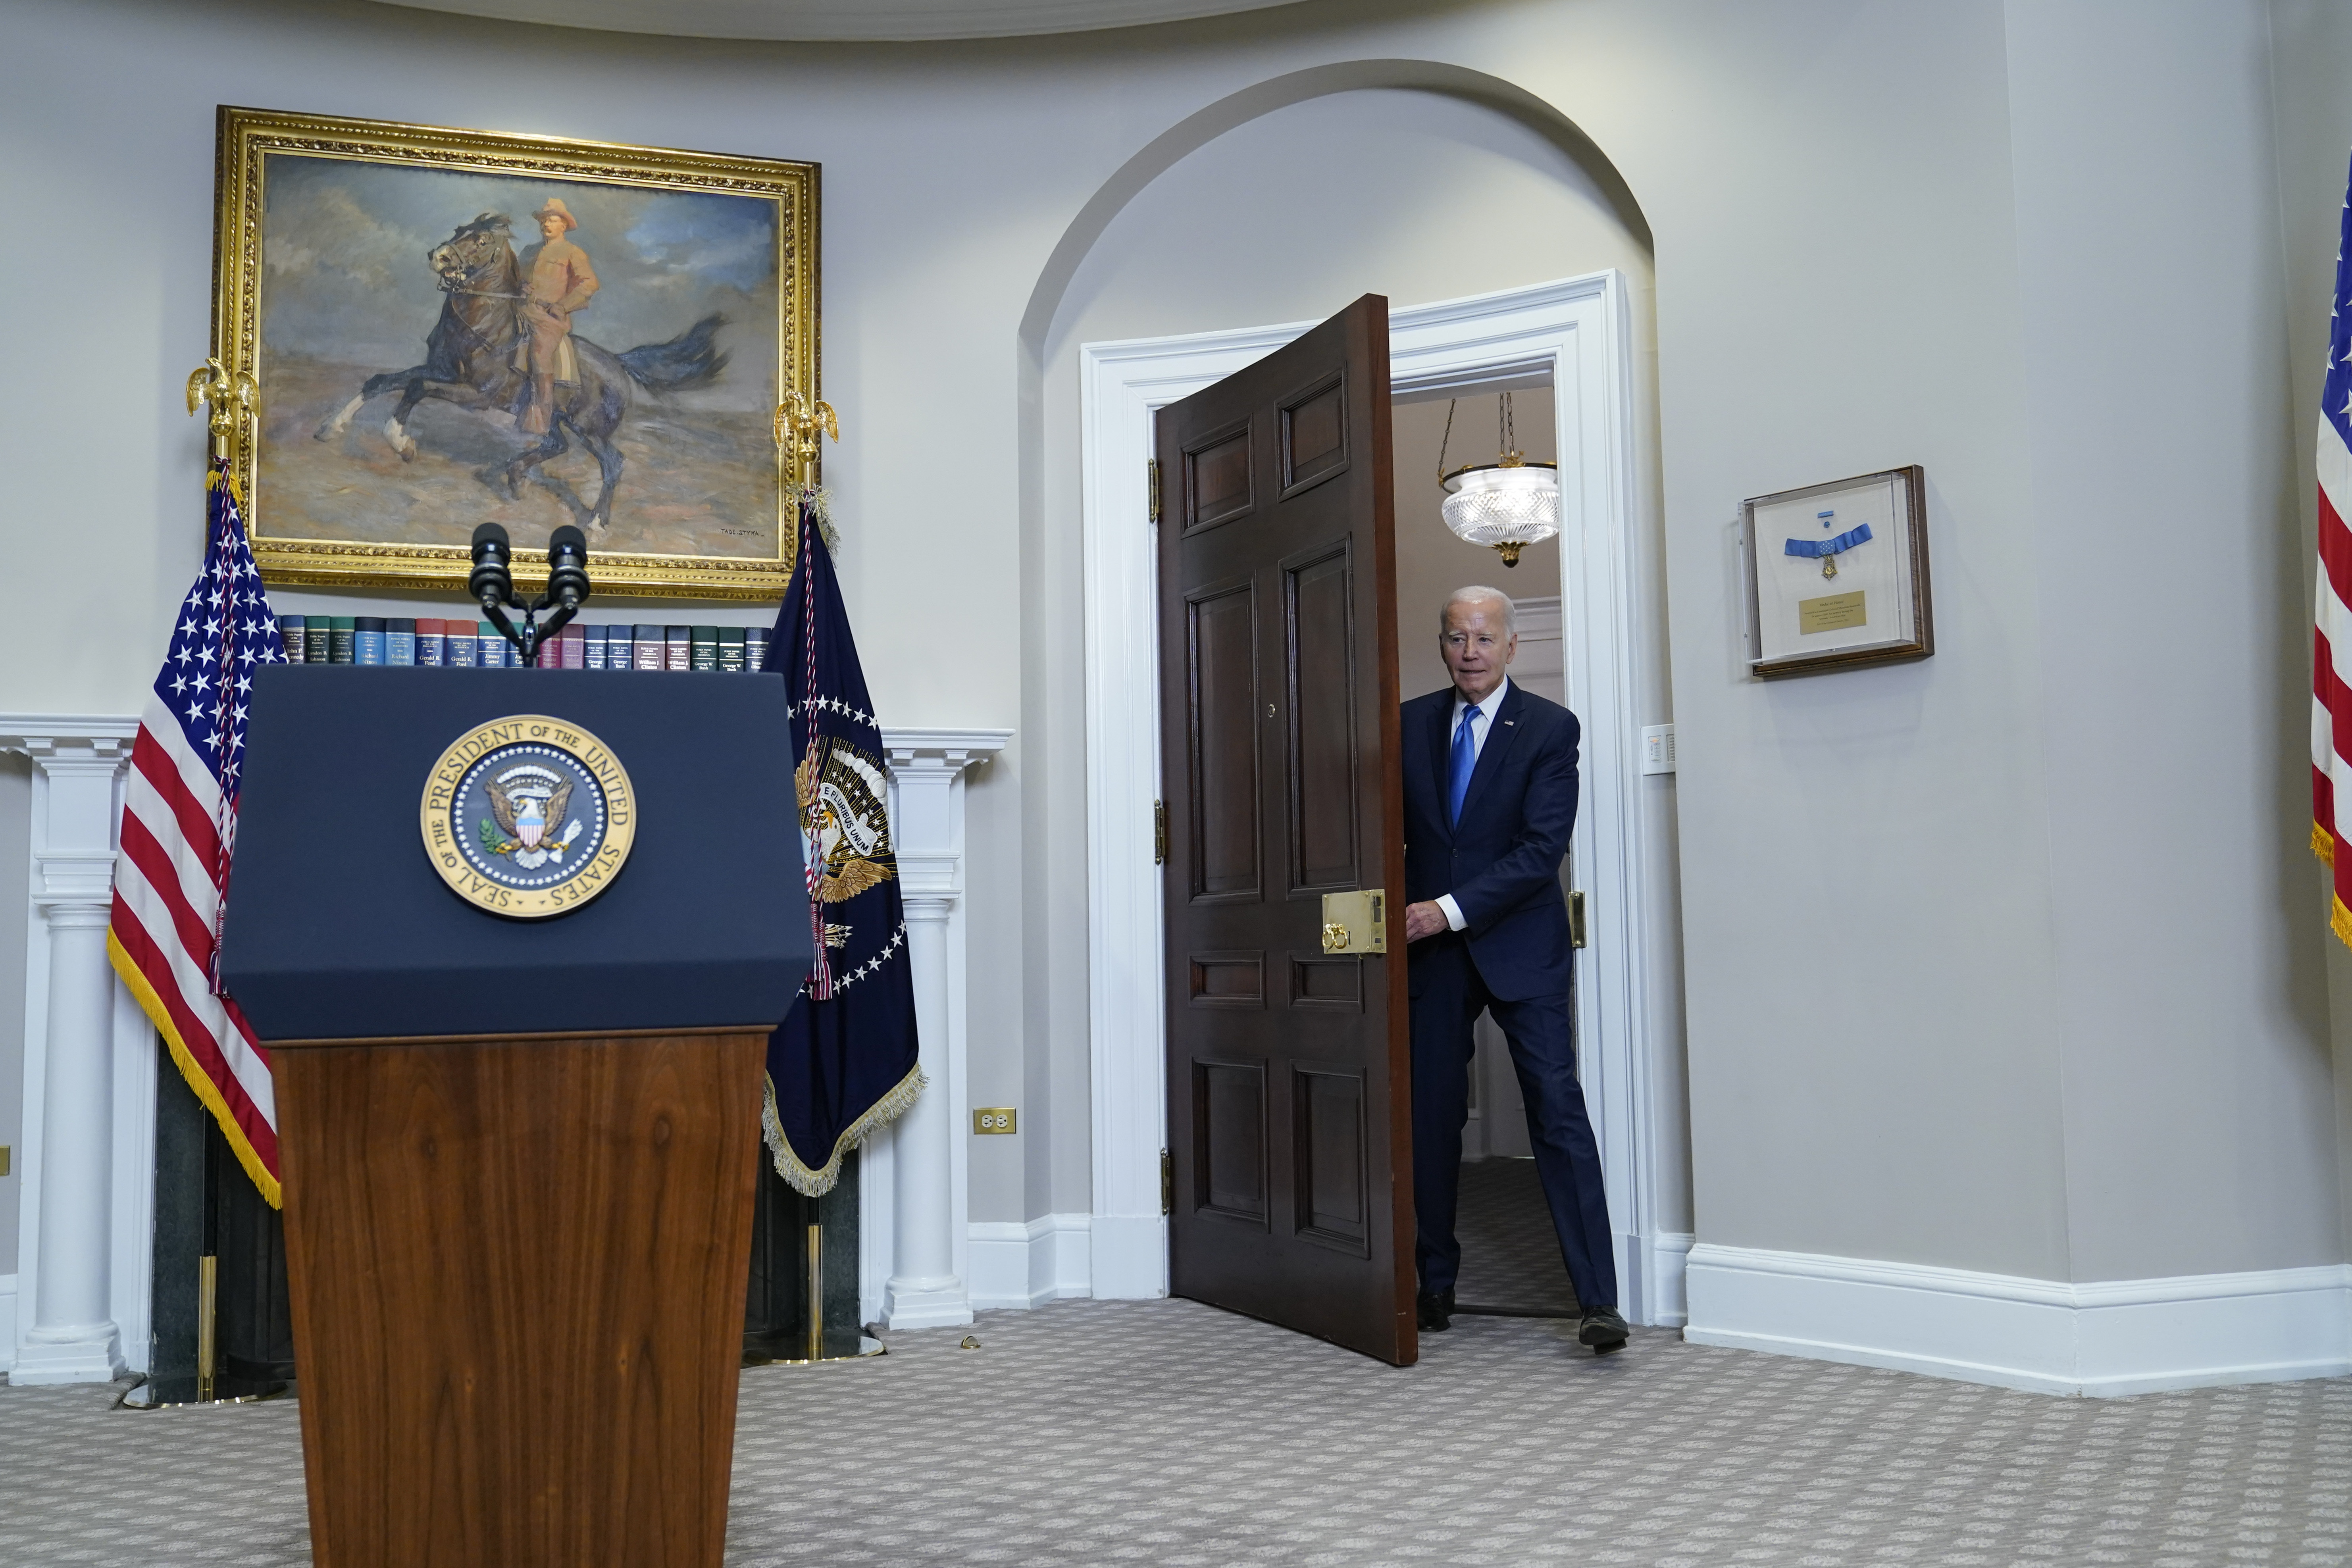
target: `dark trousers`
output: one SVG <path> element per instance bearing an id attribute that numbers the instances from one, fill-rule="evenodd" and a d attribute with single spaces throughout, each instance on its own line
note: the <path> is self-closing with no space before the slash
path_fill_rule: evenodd
<path id="1" fill-rule="evenodd" d="M 1618 1292 L 1602 1172 L 1575 1063 L 1570 997 L 1567 994 L 1518 1001 L 1500 1001 L 1490 994 L 1466 952 L 1429 954 L 1420 993 L 1411 1000 L 1414 1191 L 1417 1223 L 1416 1258 L 1422 1289 L 1432 1294 L 1454 1286 L 1462 1251 L 1454 1232 L 1474 1025 L 1481 1010 L 1490 1010 L 1507 1038 L 1527 1109 L 1531 1148 L 1570 1277 L 1583 1309 L 1617 1305 Z"/>

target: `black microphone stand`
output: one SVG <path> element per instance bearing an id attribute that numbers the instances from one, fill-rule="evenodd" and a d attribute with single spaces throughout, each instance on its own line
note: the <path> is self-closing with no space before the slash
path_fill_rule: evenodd
<path id="1" fill-rule="evenodd" d="M 511 571 L 512 548 L 506 529 L 492 521 L 478 526 L 472 541 L 473 566 L 467 588 L 485 614 L 519 652 L 524 667 L 533 666 L 538 646 L 567 624 L 591 595 L 584 535 L 575 525 L 558 527 L 549 538 L 549 590 L 529 605 L 514 591 Z M 506 613 L 509 607 L 523 611 L 523 623 L 519 628 Z M 552 605 L 555 610 L 542 626 L 537 616 Z"/>

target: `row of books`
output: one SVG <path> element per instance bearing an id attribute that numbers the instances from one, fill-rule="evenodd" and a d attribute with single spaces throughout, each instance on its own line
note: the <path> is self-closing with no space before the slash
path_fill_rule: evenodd
<path id="1" fill-rule="evenodd" d="M 520 655 L 491 622 L 405 617 L 282 616 L 278 620 L 287 657 L 293 663 L 483 668 L 520 667 Z M 574 623 L 540 643 L 536 663 L 541 668 L 602 669 L 745 671 L 761 668 L 770 635 L 765 627 Z"/>

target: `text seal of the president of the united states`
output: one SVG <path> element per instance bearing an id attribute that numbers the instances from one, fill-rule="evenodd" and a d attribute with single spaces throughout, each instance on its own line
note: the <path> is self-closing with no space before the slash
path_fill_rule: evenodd
<path id="1" fill-rule="evenodd" d="M 635 824 L 635 804 L 627 773 L 608 746 L 574 722 L 544 715 L 516 715 L 487 721 L 460 737 L 446 750 L 427 777 L 420 810 L 425 849 L 443 879 L 461 898 L 493 913 L 528 919 L 559 915 L 587 902 L 609 887 L 629 853 Z"/>

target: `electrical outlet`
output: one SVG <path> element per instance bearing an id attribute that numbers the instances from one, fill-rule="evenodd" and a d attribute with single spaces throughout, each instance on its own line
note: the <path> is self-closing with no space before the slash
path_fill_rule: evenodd
<path id="1" fill-rule="evenodd" d="M 972 1111 L 973 1131 L 975 1135 L 991 1134 L 1013 1134 L 1016 1131 L 1016 1110 L 1011 1107 L 977 1108 Z"/>

